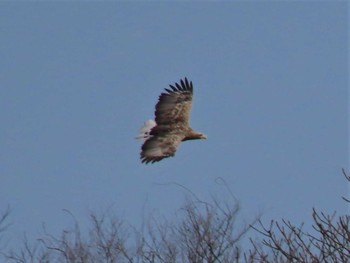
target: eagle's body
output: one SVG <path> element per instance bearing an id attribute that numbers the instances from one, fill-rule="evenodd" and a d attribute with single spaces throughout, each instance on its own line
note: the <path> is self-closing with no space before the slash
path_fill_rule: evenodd
<path id="1" fill-rule="evenodd" d="M 192 104 L 193 88 L 192 82 L 189 82 L 186 77 L 184 80 L 180 80 L 180 84 L 175 83 L 175 86 L 169 85 L 171 89 L 165 89 L 167 93 L 161 93 L 155 111 L 155 121 L 151 120 L 147 121 L 141 131 L 141 134 L 137 137 L 145 140 L 141 151 L 141 159 L 143 163 L 156 162 L 168 157 L 174 156 L 179 144 L 183 141 L 195 139 L 207 139 L 206 135 L 194 131 L 189 125 L 189 116 Z"/>

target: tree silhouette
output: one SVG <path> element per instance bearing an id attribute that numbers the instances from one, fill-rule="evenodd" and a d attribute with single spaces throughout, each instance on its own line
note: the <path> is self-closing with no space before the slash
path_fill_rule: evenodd
<path id="1" fill-rule="evenodd" d="M 204 202 L 193 196 L 185 201 L 185 205 L 181 207 L 173 220 L 169 221 L 151 217 L 144 225 L 141 230 L 131 226 L 109 212 L 101 215 L 91 213 L 88 231 L 82 231 L 78 221 L 74 219 L 74 224 L 72 228 L 64 229 L 59 236 L 50 235 L 44 228 L 44 235 L 34 242 L 24 239 L 22 249 L 6 252 L 1 248 L 2 257 L 9 262 L 34 263 L 64 262 L 69 263 L 121 263 L 169 263 L 180 262 L 198 263 L 267 262 L 313 262 L 350 262 L 350 215 L 337 216 L 335 212 L 330 215 L 320 212 L 315 209 L 312 210 L 312 225 L 315 233 L 311 234 L 303 230 L 303 224 L 296 226 L 288 220 L 283 220 L 279 222 L 273 220 L 266 227 L 258 217 L 245 227 L 238 227 L 236 222 L 239 217 L 239 205 L 235 200 L 230 204 L 213 199 L 209 202 Z M 252 228 L 262 237 L 261 241 L 250 239 L 251 246 L 242 248 L 240 243 Z M 8 228 L 7 220 L 10 212 L 8 207 L 0 216 L 0 235 Z M 350 176 L 343 170 L 346 180 L 350 181 Z M 348 199 L 343 196 L 344 201 L 349 203 Z M 72 213 L 66 210 L 73 217 Z"/>

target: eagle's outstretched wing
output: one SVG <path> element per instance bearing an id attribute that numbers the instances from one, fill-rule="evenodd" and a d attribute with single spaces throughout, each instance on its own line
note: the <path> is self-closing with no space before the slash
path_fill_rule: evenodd
<path id="1" fill-rule="evenodd" d="M 148 139 L 142 146 L 141 157 L 142 163 L 147 163 L 151 162 L 152 163 L 157 162 L 163 159 L 169 157 L 174 156 L 177 149 L 182 140 L 182 136 L 180 136 L 172 134 L 167 134 L 169 135 L 159 136 L 154 136 Z"/>
<path id="2" fill-rule="evenodd" d="M 186 77 L 184 80 L 180 80 L 180 84 L 176 83 L 175 82 L 175 86 L 169 84 L 170 89 L 164 89 L 168 92 L 163 93 L 159 96 L 159 100 L 156 106 L 155 115 L 155 120 L 158 125 L 166 125 L 175 126 L 173 125 L 182 126 L 189 126 L 189 117 L 192 104 L 193 86 L 191 81 L 189 82 Z"/>

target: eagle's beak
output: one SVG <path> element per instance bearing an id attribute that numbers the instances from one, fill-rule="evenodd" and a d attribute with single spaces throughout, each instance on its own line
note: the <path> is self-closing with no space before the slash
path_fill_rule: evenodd
<path id="1" fill-rule="evenodd" d="M 208 138 L 207 135 L 203 134 L 201 135 L 201 139 L 207 139 Z"/>

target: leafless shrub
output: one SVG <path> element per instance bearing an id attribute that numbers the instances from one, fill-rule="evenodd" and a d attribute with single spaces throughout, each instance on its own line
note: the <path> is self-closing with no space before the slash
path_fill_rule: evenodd
<path id="1" fill-rule="evenodd" d="M 23 246 L 17 251 L 11 250 L 7 253 L 3 253 L 3 257 L 9 262 L 26 263 L 47 263 L 52 262 L 50 254 L 48 250 L 39 243 L 41 242 L 35 241 L 32 245 L 25 236 L 23 242 Z"/>
<path id="2" fill-rule="evenodd" d="M 193 194 L 181 209 L 177 210 L 172 221 L 160 220 L 153 217 L 139 230 L 128 225 L 122 220 L 108 213 L 100 215 L 90 214 L 90 223 L 88 231 L 81 231 L 78 221 L 74 219 L 74 228 L 63 230 L 60 236 L 50 235 L 45 229 L 44 236 L 32 245 L 25 239 L 23 248 L 18 252 L 3 253 L 5 259 L 11 262 L 30 263 L 34 262 L 45 263 L 51 262 L 82 263 L 98 262 L 115 263 L 180 263 L 184 262 L 197 263 L 271 262 L 280 263 L 303 262 L 307 263 L 332 262 L 349 262 L 350 256 L 350 216 L 328 215 L 313 209 L 312 218 L 313 234 L 303 231 L 303 224 L 296 226 L 286 219 L 279 222 L 273 221 L 266 227 L 259 218 L 252 221 L 250 225 L 242 227 L 237 227 L 237 221 L 239 213 L 239 206 L 237 202 L 220 202 L 214 198 L 208 203 L 200 200 Z M 242 248 L 240 243 L 243 236 L 247 234 L 251 227 L 262 237 L 262 241 L 250 239 L 251 247 Z M 0 217 L 0 231 L 6 229 L 8 225 L 4 224 L 9 212 L 7 209 Z M 343 171 L 345 178 L 350 182 L 350 177 Z M 350 200 L 344 198 L 347 203 Z"/>
<path id="3" fill-rule="evenodd" d="M 252 227 L 264 237 L 262 244 L 266 249 L 262 248 L 256 241 L 250 240 L 254 248 L 255 258 L 262 262 L 311 262 L 315 263 L 320 262 L 348 262 L 350 258 L 350 216 L 346 215 L 337 217 L 335 212 L 331 215 L 326 215 L 325 213 L 319 212 L 313 209 L 312 215 L 313 227 L 316 233 L 312 234 L 303 231 L 303 225 L 297 226 L 286 220 L 282 220 L 282 223 L 276 222 L 272 220 L 269 226 L 264 226 L 260 220 L 259 223 L 260 227 Z M 343 171 L 345 178 L 350 182 L 350 177 Z"/>
<path id="4" fill-rule="evenodd" d="M 350 175 L 347 174 L 345 170 L 346 169 L 342 169 L 343 176 L 345 177 L 348 182 L 350 182 Z M 343 197 L 343 201 L 344 200 L 348 203 L 350 203 L 350 200 L 347 198 Z"/>
<path id="5" fill-rule="evenodd" d="M 187 201 L 185 206 L 180 210 L 179 215 L 180 219 L 175 223 L 171 223 L 167 222 L 161 223 L 155 221 L 152 225 L 148 226 L 148 234 L 142 236 L 142 242 L 139 243 L 139 255 L 141 255 L 142 262 L 189 262 L 193 263 L 216 262 L 236 262 L 243 257 L 239 243 L 244 235 L 249 231 L 249 225 L 245 227 L 241 228 L 236 227 L 236 221 L 238 217 L 239 209 L 238 205 L 222 205 L 214 199 L 212 203 L 207 203 L 192 199 Z"/>
<path id="6" fill-rule="evenodd" d="M 5 221 L 7 221 L 10 214 L 10 207 L 8 206 L 5 210 L 4 212 L 1 212 L 0 217 L 0 233 L 6 230 L 10 225 L 10 224 Z"/>
<path id="7" fill-rule="evenodd" d="M 239 243 L 243 235 L 249 231 L 249 225 L 240 229 L 235 226 L 239 210 L 239 205 L 222 205 L 215 200 L 210 204 L 189 198 L 185 205 L 175 214 L 175 219 L 170 222 L 166 220 L 161 221 L 151 218 L 143 231 L 138 230 L 127 225 L 124 221 L 107 214 L 99 216 L 94 213 L 90 214 L 90 222 L 89 229 L 84 236 L 76 219 L 72 229 L 64 229 L 59 237 L 50 234 L 44 229 L 44 235 L 32 246 L 25 240 L 23 249 L 16 253 L 13 252 L 6 254 L 6 259 L 11 262 L 52 262 L 81 263 L 104 262 L 108 263 L 123 262 L 131 263 L 135 262 L 156 263 L 191 262 L 195 263 L 232 262 L 238 262 L 242 255 Z"/>
<path id="8" fill-rule="evenodd" d="M 133 262 L 129 252 L 126 247 L 127 243 L 127 237 L 125 233 L 129 230 L 124 225 L 123 221 L 107 215 L 105 214 L 98 216 L 92 212 L 90 215 L 90 228 L 87 237 L 82 237 L 81 229 L 78 222 L 75 220 L 74 228 L 64 230 L 59 238 L 58 238 L 47 233 L 41 241 L 54 257 L 57 262 L 78 263 L 101 262 L 111 263 L 118 262 Z"/>
<path id="9" fill-rule="evenodd" d="M 4 249 L 2 242 L 3 234 L 3 232 L 11 225 L 7 222 L 10 212 L 10 207 L 8 206 L 4 211 L 0 213 L 0 252 L 1 254 Z"/>
<path id="10" fill-rule="evenodd" d="M 176 228 L 178 234 L 178 238 L 180 246 L 181 256 L 182 262 L 191 262 L 195 263 L 204 262 L 232 262 L 239 259 L 241 255 L 241 250 L 239 247 L 239 242 L 244 234 L 248 233 L 249 226 L 239 230 L 235 228 L 235 224 L 239 210 L 239 206 L 237 204 L 233 206 L 227 205 L 223 206 L 214 200 L 212 204 L 202 203 L 199 205 L 193 202 L 186 205 L 183 210 L 185 215 L 184 218 Z"/>

